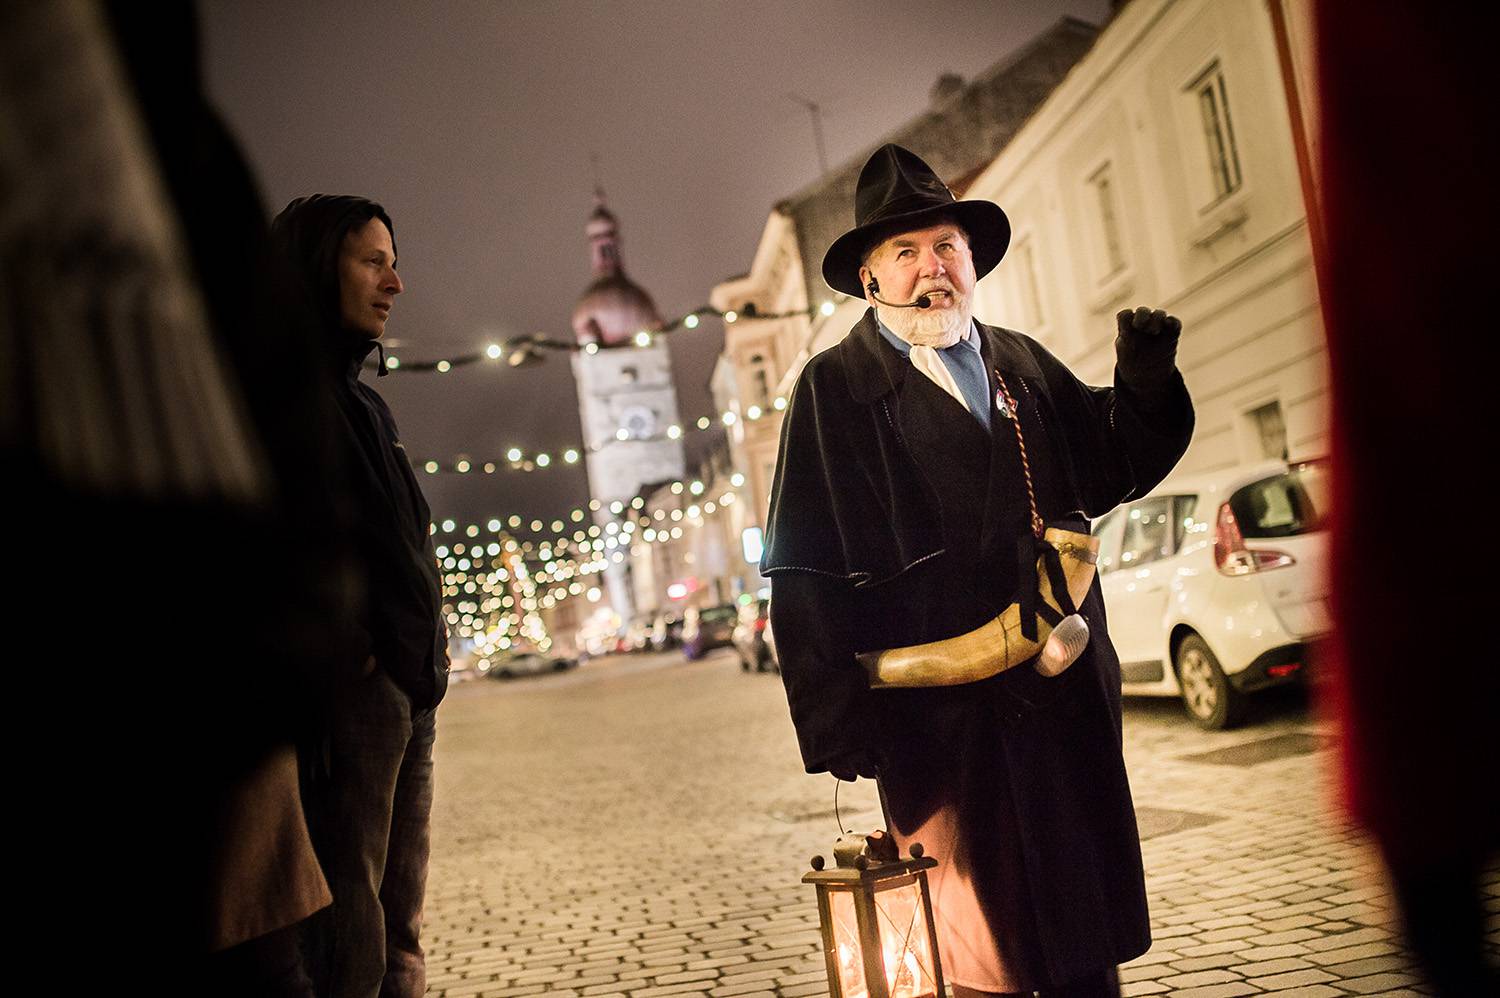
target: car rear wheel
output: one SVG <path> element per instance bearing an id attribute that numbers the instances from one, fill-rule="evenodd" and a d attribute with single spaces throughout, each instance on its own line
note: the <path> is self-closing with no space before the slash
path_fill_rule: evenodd
<path id="1" fill-rule="evenodd" d="M 1243 713 L 1243 696 L 1231 686 L 1214 655 L 1205 642 L 1196 635 L 1188 635 L 1181 641 L 1176 654 L 1175 662 L 1183 702 L 1190 716 L 1200 727 L 1210 730 L 1221 730 L 1239 724 Z"/>

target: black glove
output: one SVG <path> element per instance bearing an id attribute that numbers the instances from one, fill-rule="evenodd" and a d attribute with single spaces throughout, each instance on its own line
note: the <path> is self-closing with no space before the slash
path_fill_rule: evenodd
<path id="1" fill-rule="evenodd" d="M 827 770 L 838 779 L 847 782 L 852 782 L 861 777 L 872 779 L 876 778 L 878 771 L 877 761 L 871 753 L 863 750 L 855 750 L 838 756 L 828 762 Z"/>
<path id="2" fill-rule="evenodd" d="M 1152 395 L 1166 387 L 1176 369 L 1175 356 L 1181 332 L 1181 321 L 1159 309 L 1154 311 L 1143 306 L 1132 310 L 1123 310 L 1117 314 L 1118 333 L 1115 343 L 1119 376 L 1131 390 L 1144 395 Z"/>

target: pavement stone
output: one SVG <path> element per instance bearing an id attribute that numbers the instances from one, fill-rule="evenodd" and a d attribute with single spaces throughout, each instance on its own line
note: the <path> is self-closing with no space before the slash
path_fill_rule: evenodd
<path id="1" fill-rule="evenodd" d="M 690 664 L 673 655 L 600 659 L 565 674 L 504 682 L 481 680 L 453 687 L 439 713 L 432 855 L 424 933 L 431 995 L 437 998 L 495 998 L 535 994 L 660 998 L 690 994 L 791 998 L 827 992 L 813 891 L 799 882 L 812 854 L 829 855 L 840 828 L 877 828 L 881 809 L 869 781 L 841 787 L 835 819 L 831 778 L 804 775 L 778 677 L 741 672 L 732 653 L 721 652 Z M 1155 945 L 1121 969 L 1122 994 L 1225 998 L 1256 994 L 1321 996 L 1418 993 L 1427 990 L 1400 942 L 1391 896 L 1376 853 L 1349 819 L 1330 809 L 1334 759 L 1328 748 L 1239 767 L 1191 760 L 1190 756 L 1285 735 L 1328 735 L 1331 731 L 1300 698 L 1291 695 L 1256 698 L 1248 727 L 1209 733 L 1190 725 L 1177 702 L 1127 699 L 1124 712 L 1125 754 L 1136 804 L 1157 817 L 1181 812 L 1191 820 L 1152 824 L 1142 848 Z M 1500 870 L 1486 881 L 1492 944 L 1500 953 Z"/>
<path id="2" fill-rule="evenodd" d="M 1416 977 L 1410 974 L 1382 973 L 1362 977 L 1341 979 L 1340 986 L 1356 994 L 1373 994 L 1404 989 L 1408 986 L 1420 983 Z"/>
<path id="3" fill-rule="evenodd" d="M 1308 969 L 1313 966 L 1305 960 L 1294 958 L 1284 958 L 1278 959 L 1229 965 L 1229 969 L 1243 977 L 1254 979 L 1268 975 L 1278 974 L 1296 970 Z"/>

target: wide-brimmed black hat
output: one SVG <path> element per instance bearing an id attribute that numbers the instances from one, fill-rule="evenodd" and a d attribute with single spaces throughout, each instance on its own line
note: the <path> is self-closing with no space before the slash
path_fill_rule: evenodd
<path id="1" fill-rule="evenodd" d="M 1011 233 L 1009 219 L 999 205 L 983 200 L 959 201 L 921 158 L 899 146 L 886 144 L 876 151 L 865 164 L 858 179 L 855 197 L 855 227 L 836 239 L 824 256 L 821 270 L 826 283 L 835 290 L 859 299 L 865 296 L 857 274 L 865 253 L 874 245 L 897 233 L 928 227 L 944 216 L 951 218 L 967 232 L 977 278 L 985 275 L 999 263 L 1008 248 Z"/>

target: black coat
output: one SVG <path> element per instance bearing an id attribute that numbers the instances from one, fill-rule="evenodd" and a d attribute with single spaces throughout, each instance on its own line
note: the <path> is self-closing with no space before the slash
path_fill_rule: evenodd
<path id="1" fill-rule="evenodd" d="M 358 579 L 364 590 L 359 613 L 358 653 L 345 667 L 345 674 L 355 674 L 370 655 L 411 699 L 414 712 L 436 706 L 445 694 L 448 676 L 447 634 L 442 612 L 441 582 L 430 534 L 430 512 L 400 440 L 392 413 L 378 393 L 359 379 L 362 364 L 377 344 L 363 334 L 343 328 L 338 264 L 346 234 L 371 219 L 379 219 L 396 239 L 389 218 L 379 205 L 361 197 L 318 194 L 296 199 L 272 223 L 272 242 L 285 269 L 283 278 L 304 297 L 307 311 L 321 319 L 318 342 L 331 374 L 337 414 L 333 431 L 338 460 L 353 508 Z"/>
<path id="2" fill-rule="evenodd" d="M 971 867 L 984 910 L 1010 966 L 1037 988 L 1128 960 L 1149 948 L 1150 937 L 1138 836 L 1122 754 L 1119 662 L 1109 640 L 1098 580 L 1080 608 L 1093 635 L 1083 656 L 1063 676 L 1048 680 L 1025 665 L 982 682 L 955 687 L 870 691 L 854 653 L 946 638 L 979 627 L 1016 599 L 1017 543 L 1029 536 L 1029 505 L 1012 422 L 993 413 L 991 433 L 884 341 L 869 311 L 841 344 L 812 358 L 795 387 L 783 428 L 762 569 L 772 580 L 771 615 L 792 716 L 807 769 L 818 773 L 843 752 L 875 752 L 898 830 L 916 829 L 942 805 L 956 808 L 964 854 L 951 859 Z M 1014 331 L 980 326 L 992 398 L 997 366 L 1017 403 L 1040 514 L 1047 522 L 1096 516 L 1154 487 L 1179 460 L 1191 436 L 1194 411 L 1179 374 L 1157 397 L 1083 385 L 1039 343 Z"/>
<path id="3" fill-rule="evenodd" d="M 393 416 L 379 393 L 358 379 L 362 364 L 375 344 L 346 334 L 342 366 L 335 394 L 340 415 L 339 430 L 352 471 L 357 506 L 358 544 L 368 589 L 363 623 L 371 654 L 412 701 L 413 711 L 435 707 L 445 695 L 448 677 L 447 633 L 442 614 L 441 582 L 430 533 L 430 511 L 400 440 Z"/>

